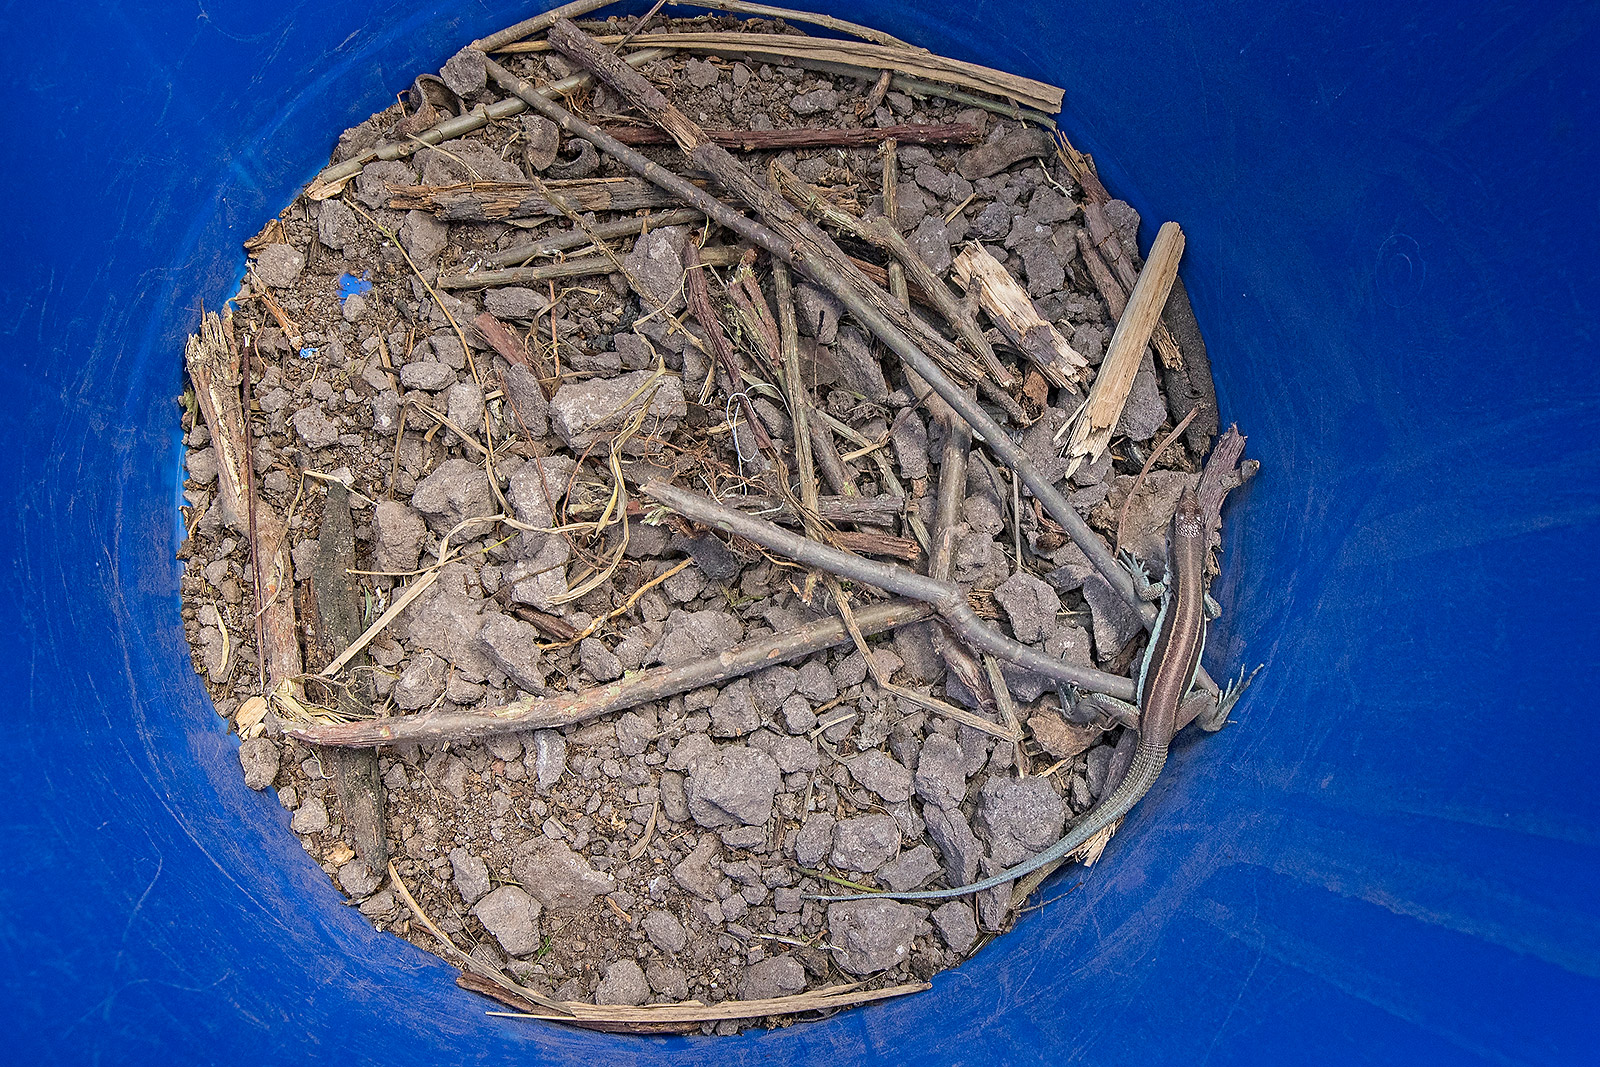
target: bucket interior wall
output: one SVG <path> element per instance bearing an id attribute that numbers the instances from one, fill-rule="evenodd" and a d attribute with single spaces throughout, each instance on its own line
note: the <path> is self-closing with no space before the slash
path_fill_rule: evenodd
<path id="1" fill-rule="evenodd" d="M 757 1063 L 1593 1062 L 1600 981 L 1600 790 L 1595 789 L 1600 405 L 1596 368 L 1600 10 L 1591 4 L 1010 2 L 817 4 L 943 52 L 1055 81 L 1068 90 L 1064 126 L 1147 221 L 1180 220 L 1189 238 L 1183 274 L 1210 345 L 1224 417 L 1248 432 L 1263 475 L 1233 500 L 1210 669 L 1268 664 L 1225 733 L 1182 740 L 1163 777 L 1093 869 L 1056 879 L 1018 930 L 917 996 L 807 1025 L 727 1039 L 626 1039 L 490 1018 L 444 963 L 369 927 L 300 848 L 273 796 L 241 785 L 235 746 L 192 673 L 178 613 L 176 418 L 183 336 L 236 288 L 245 240 L 319 169 L 334 138 L 469 40 L 532 13 L 499 0 L 124 5 L 95 0 L 0 14 L 9 80 L 0 303 L 4 614 L 0 821 L 9 869 L 0 881 L 0 950 L 10 1062 Z"/>

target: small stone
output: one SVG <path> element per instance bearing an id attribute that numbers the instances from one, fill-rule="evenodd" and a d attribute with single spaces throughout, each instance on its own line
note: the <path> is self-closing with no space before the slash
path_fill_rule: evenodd
<path id="1" fill-rule="evenodd" d="M 1121 595 L 1099 574 L 1095 573 L 1084 579 L 1082 592 L 1091 610 L 1095 651 L 1102 661 L 1113 657 L 1136 635 L 1143 630 L 1143 622 Z"/>
<path id="2" fill-rule="evenodd" d="M 1103 733 L 1098 726 L 1080 726 L 1066 722 L 1054 713 L 1046 712 L 1030 717 L 1027 721 L 1028 729 L 1043 750 L 1055 759 L 1069 759 L 1087 750 Z"/>
<path id="3" fill-rule="evenodd" d="M 896 892 L 905 892 L 920 888 L 939 874 L 942 867 L 934 851 L 926 845 L 919 844 L 878 869 L 876 876 Z"/>
<path id="4" fill-rule="evenodd" d="M 424 651 L 413 658 L 395 682 L 391 692 L 391 697 L 397 707 L 409 711 L 416 711 L 430 706 L 443 695 L 449 665 L 431 651 Z"/>
<path id="5" fill-rule="evenodd" d="M 338 423 L 329 418 L 321 408 L 313 406 L 303 408 L 296 412 L 292 420 L 297 435 L 308 450 L 315 451 L 330 447 L 337 443 L 341 431 Z"/>
<path id="6" fill-rule="evenodd" d="M 500 319 L 531 320 L 541 315 L 550 307 L 547 296 L 534 289 L 513 286 L 488 289 L 484 293 L 484 307 L 487 312 Z"/>
<path id="7" fill-rule="evenodd" d="M 705 835 L 698 843 L 688 856 L 673 868 L 673 878 L 684 889 L 703 900 L 717 900 L 716 891 L 723 878 L 715 865 L 721 853 L 721 842 L 713 835 Z"/>
<path id="8" fill-rule="evenodd" d="M 401 382 L 408 389 L 418 389 L 430 392 L 435 392 L 445 389 L 456 381 L 455 372 L 445 365 L 434 360 L 407 362 L 401 369 Z"/>
<path id="9" fill-rule="evenodd" d="M 488 894 L 491 888 L 490 875 L 485 861 L 461 846 L 450 851 L 449 858 L 453 874 L 453 881 L 464 902 L 470 907 Z"/>
<path id="10" fill-rule="evenodd" d="M 533 745 L 534 751 L 536 782 L 541 791 L 548 791 L 560 778 L 566 769 L 567 749 L 564 737 L 555 729 L 543 729 L 535 732 Z"/>
<path id="11" fill-rule="evenodd" d="M 965 953 L 976 940 L 979 932 L 969 904 L 964 901 L 954 900 L 935 908 L 930 917 L 941 938 L 950 949 L 958 953 Z"/>
<path id="12" fill-rule="evenodd" d="M 763 1000 L 803 993 L 806 987 L 805 969 L 799 961 L 790 956 L 778 956 L 762 960 L 746 968 L 739 989 L 739 1000 Z"/>
<path id="13" fill-rule="evenodd" d="M 530 437 L 537 438 L 545 436 L 549 431 L 548 415 L 549 411 L 548 401 L 532 371 L 522 363 L 514 363 L 503 377 L 504 390 L 513 412 L 512 422 L 525 429 Z"/>
<path id="14" fill-rule="evenodd" d="M 305 799 L 292 817 L 291 828 L 296 834 L 316 834 L 327 830 L 330 824 L 325 804 L 322 798 L 313 796 Z"/>
<path id="15" fill-rule="evenodd" d="M 317 220 L 319 240 L 327 247 L 342 252 L 357 240 L 358 228 L 353 210 L 340 200 L 330 199 L 318 204 Z"/>
<path id="16" fill-rule="evenodd" d="M 936 196 L 944 198 L 949 196 L 951 175 L 931 162 L 918 165 L 913 172 L 914 179 L 920 186 Z"/>
<path id="17" fill-rule="evenodd" d="M 641 927 L 652 944 L 663 951 L 671 953 L 681 952 L 688 945 L 688 935 L 682 923 L 670 912 L 660 909 L 653 909 L 648 911 L 641 922 Z"/>
<path id="18" fill-rule="evenodd" d="M 995 600 L 1006 612 L 1016 639 L 1027 644 L 1036 644 L 1055 631 L 1057 615 L 1061 607 L 1059 595 L 1047 583 L 1027 571 L 1019 571 L 994 589 Z"/>
<path id="19" fill-rule="evenodd" d="M 902 764 L 880 751 L 874 750 L 865 753 L 849 761 L 848 768 L 854 780 L 889 803 L 898 803 L 909 799 L 912 789 L 912 775 Z"/>
<path id="20" fill-rule="evenodd" d="M 895 418 L 890 430 L 891 442 L 897 462 L 903 476 L 912 480 L 923 479 L 929 477 L 929 441 L 926 427 L 918 414 L 908 409 Z"/>
<path id="21" fill-rule="evenodd" d="M 814 705 L 827 703 L 835 699 L 838 694 L 836 683 L 833 675 L 821 661 L 813 660 L 800 667 L 797 693 Z"/>
<path id="22" fill-rule="evenodd" d="M 819 88 L 796 96 L 790 100 L 790 111 L 796 115 L 803 116 L 834 112 L 838 106 L 838 91 L 828 88 Z"/>
<path id="23" fill-rule="evenodd" d="M 751 692 L 751 684 L 749 678 L 739 678 L 723 688 L 710 710 L 712 736 L 722 738 L 743 736 L 757 729 L 761 724 L 761 712 L 755 705 Z"/>
<path id="24" fill-rule="evenodd" d="M 579 656 L 580 666 L 598 682 L 609 682 L 622 677 L 624 671 L 621 661 L 597 638 L 590 637 L 583 640 L 579 646 Z"/>
<path id="25" fill-rule="evenodd" d="M 1103 745 L 1090 750 L 1086 763 L 1086 779 L 1089 790 L 1097 799 L 1102 796 L 1106 788 L 1114 747 L 1109 745 Z"/>
<path id="26" fill-rule="evenodd" d="M 1125 436 L 1134 441 L 1148 441 L 1167 419 L 1166 403 L 1161 395 L 1151 356 L 1147 352 L 1131 386 L 1115 430 L 1116 434 Z"/>
<path id="27" fill-rule="evenodd" d="M 267 285 L 276 288 L 284 288 L 293 285 L 303 271 L 306 261 L 304 255 L 288 245 L 274 243 L 261 248 L 256 260 L 256 276 Z"/>
<path id="28" fill-rule="evenodd" d="M 969 884 L 976 879 L 980 859 L 984 851 L 959 808 L 948 811 L 933 807 L 925 807 L 923 811 L 928 836 L 939 850 L 943 861 L 947 881 L 953 886 Z"/>
<path id="29" fill-rule="evenodd" d="M 688 998 L 689 990 L 687 973 L 683 969 L 671 966 L 662 961 L 656 960 L 645 964 L 644 972 L 651 989 L 668 1001 L 681 1001 Z"/>
<path id="30" fill-rule="evenodd" d="M 921 908 L 886 900 L 860 900 L 832 903 L 827 908 L 828 941 L 831 946 L 835 963 L 844 971 L 857 975 L 869 975 L 885 970 L 909 959 L 913 939 L 928 930 L 925 911 Z"/>
<path id="31" fill-rule="evenodd" d="M 795 846 L 796 860 L 801 866 L 815 867 L 831 852 L 836 818 L 825 813 L 818 812 L 806 815 L 797 834 Z"/>
<path id="32" fill-rule="evenodd" d="M 609 964 L 602 979 L 596 987 L 594 998 L 596 1004 L 626 1005 L 633 1006 L 643 1004 L 650 998 L 650 988 L 642 969 L 636 961 L 624 959 Z"/>
<path id="33" fill-rule="evenodd" d="M 483 429 L 485 412 L 483 389 L 474 381 L 460 381 L 448 388 L 446 402 L 446 414 L 452 423 L 466 434 L 475 435 Z"/>
<path id="34" fill-rule="evenodd" d="M 706 89 L 716 84 L 719 78 L 719 72 L 717 67 L 709 62 L 691 58 L 687 62 L 684 69 L 685 76 L 690 85 L 698 89 Z"/>
<path id="35" fill-rule="evenodd" d="M 372 523 L 374 546 L 374 562 L 378 570 L 404 572 L 416 569 L 427 530 L 426 523 L 420 514 L 401 501 L 382 499 L 375 505 Z"/>
<path id="36" fill-rule="evenodd" d="M 442 253 L 448 242 L 448 226 L 425 210 L 414 209 L 407 212 L 397 234 L 400 243 L 412 260 L 420 265 L 431 267 Z"/>
<path id="37" fill-rule="evenodd" d="M 921 221 L 908 239 L 908 243 L 924 262 L 938 275 L 942 275 L 950 269 L 952 262 L 949 234 L 944 220 L 936 214 L 931 214 Z"/>
<path id="38" fill-rule="evenodd" d="M 927 806 L 945 810 L 955 810 L 966 796 L 965 756 L 956 741 L 941 734 L 930 734 L 921 749 L 914 781 L 917 794 Z"/>
<path id="39" fill-rule="evenodd" d="M 972 222 L 969 236 L 984 241 L 999 240 L 1009 232 L 1011 225 L 1011 212 L 1006 204 L 996 201 L 987 205 Z"/>
<path id="40" fill-rule="evenodd" d="M 538 927 L 541 905 L 521 888 L 507 885 L 495 890 L 478 901 L 471 911 L 510 956 L 523 956 L 538 951 L 541 942 Z"/>
<path id="41" fill-rule="evenodd" d="M 280 756 L 278 745 L 272 740 L 263 736 L 246 739 L 240 746 L 239 755 L 244 781 L 248 788 L 259 791 L 273 784 L 279 768 Z"/>
<path id="42" fill-rule="evenodd" d="M 688 410 L 680 378 L 674 375 L 658 378 L 651 384 L 652 372 L 639 371 L 613 377 L 595 378 L 564 385 L 550 402 L 550 419 L 552 428 L 572 450 L 580 452 L 620 431 L 631 414 L 638 411 L 648 398 L 653 434 L 667 435 Z"/>
<path id="43" fill-rule="evenodd" d="M 363 898 L 374 892 L 383 881 L 383 876 L 374 872 L 362 859 L 351 859 L 340 867 L 337 874 L 338 883 L 350 898 Z"/>
<path id="44" fill-rule="evenodd" d="M 781 779 L 777 764 L 769 754 L 743 746 L 727 746 L 714 754 L 698 760 L 690 770 L 686 784 L 686 795 L 692 816 L 699 825 L 711 829 L 734 825 L 762 825 L 771 818 L 775 795 L 781 786 Z"/>
<path id="45" fill-rule="evenodd" d="M 1065 806 L 1048 779 L 1040 776 L 1030 776 L 1025 778 L 990 777 L 979 790 L 976 815 L 977 825 L 989 838 L 991 858 L 997 863 L 1010 866 L 1046 848 L 1060 837 L 1066 818 Z"/>
<path id="46" fill-rule="evenodd" d="M 523 691 L 535 694 L 543 693 L 545 687 L 544 673 L 540 666 L 540 653 L 538 642 L 542 639 L 537 629 L 530 624 L 508 615 L 493 614 L 484 624 L 478 640 L 490 659 L 513 682 Z"/>
<path id="47" fill-rule="evenodd" d="M 689 233 L 686 227 L 670 226 L 650 230 L 638 238 L 624 260 L 630 282 L 639 288 L 645 313 L 654 312 L 663 304 L 669 314 L 684 308 L 683 282 L 684 278 L 683 256 Z"/>
<path id="48" fill-rule="evenodd" d="M 596 897 L 610 893 L 616 889 L 615 880 L 609 875 L 597 871 L 581 856 L 571 850 L 565 843 L 541 836 L 532 838 L 521 847 L 513 864 L 513 875 L 520 884 L 547 909 L 554 913 L 571 913 L 588 907 Z"/>
<path id="49" fill-rule="evenodd" d="M 647 661 L 672 666 L 709 656 L 721 651 L 740 640 L 743 635 L 743 627 L 736 619 L 724 612 L 716 611 L 686 612 L 674 609 L 667 618 L 660 640 L 647 656 Z"/>
<path id="50" fill-rule="evenodd" d="M 796 690 L 800 681 L 800 672 L 787 666 L 776 666 L 763 671 L 751 677 L 750 692 L 755 706 L 764 713 L 775 713 Z"/>
<path id="51" fill-rule="evenodd" d="M 487 82 L 487 75 L 484 52 L 471 48 L 464 48 L 445 62 L 440 73 L 441 79 L 451 91 L 462 97 L 466 97 L 485 89 Z"/>
<path id="52" fill-rule="evenodd" d="M 1058 255 L 1050 245 L 1042 241 L 1029 241 L 1019 246 L 1018 251 L 1023 261 L 1023 271 L 1027 279 L 1027 290 L 1030 296 L 1038 298 L 1060 290 L 1065 283 L 1065 270 Z"/>
<path id="53" fill-rule="evenodd" d="M 958 160 L 957 169 L 961 176 L 971 181 L 993 176 L 1022 160 L 1033 158 L 1047 158 L 1053 155 L 1055 147 L 1053 140 L 1047 132 L 1033 127 L 1022 127 L 1008 130 L 996 139 L 964 153 Z"/>
<path id="54" fill-rule="evenodd" d="M 820 345 L 832 345 L 836 339 L 843 306 L 830 294 L 809 283 L 801 283 L 796 287 L 797 325 L 801 333 L 815 338 Z"/>
<path id="55" fill-rule="evenodd" d="M 793 735 L 802 735 L 810 731 L 816 724 L 817 718 L 808 701 L 802 696 L 796 694 L 787 699 L 780 709 L 779 716 L 786 730 Z"/>
<path id="56" fill-rule="evenodd" d="M 899 854 L 901 837 L 898 825 L 891 815 L 870 814 L 841 820 L 834 825 L 830 861 L 836 869 L 871 873 Z"/>

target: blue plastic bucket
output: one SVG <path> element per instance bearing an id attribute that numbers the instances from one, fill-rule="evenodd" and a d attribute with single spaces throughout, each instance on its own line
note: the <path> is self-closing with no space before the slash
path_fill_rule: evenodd
<path id="1" fill-rule="evenodd" d="M 1183 273 L 1211 347 L 1223 413 L 1249 433 L 1263 476 L 1234 500 L 1212 670 L 1268 662 L 1228 732 L 1185 743 L 1093 873 L 1070 872 L 1015 932 L 919 996 L 784 1030 L 724 1039 L 628 1039 L 492 1019 L 440 961 L 369 927 L 302 852 L 272 796 L 243 788 L 231 739 L 192 673 L 178 615 L 176 410 L 182 341 L 200 311 L 234 292 L 242 242 L 319 168 L 334 137 L 466 41 L 531 13 L 510 3 L 160 4 L 141 10 L 94 1 L 4 14 L 8 78 L 0 313 L 4 594 L 0 918 L 7 1062 L 647 1063 L 1593 1063 L 1600 1054 L 1600 816 L 1597 652 L 1600 251 L 1600 11 L 1595 5 L 1385 4 L 975 3 L 917 11 L 896 3 L 818 4 L 940 51 L 1057 81 L 1068 89 L 1064 126 L 1151 223 L 1177 218 L 1190 237 Z"/>

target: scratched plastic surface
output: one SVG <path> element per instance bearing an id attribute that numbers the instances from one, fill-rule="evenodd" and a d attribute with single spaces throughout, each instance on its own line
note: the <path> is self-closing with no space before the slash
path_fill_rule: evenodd
<path id="1" fill-rule="evenodd" d="M 299 848 L 275 799 L 242 787 L 234 747 L 191 672 L 177 614 L 175 413 L 182 336 L 241 274 L 240 244 L 314 173 L 338 130 L 372 112 L 461 42 L 530 13 L 505 3 L 89 3 L 0 14 L 9 90 L 0 241 L 0 381 L 3 737 L 0 741 L 0 1007 L 7 1062 L 689 1064 L 1593 1063 L 1600 1030 L 1600 790 L 1595 787 L 1600 511 L 1597 489 L 1600 200 L 1600 18 L 1594 5 L 1294 4 L 1117 3 L 817 4 L 955 55 L 1053 79 L 1067 88 L 1068 127 L 1151 222 L 1179 218 L 1190 237 L 1184 275 L 1210 342 L 1224 415 L 1246 429 L 1265 475 L 1234 500 L 1212 671 L 1269 662 L 1227 733 L 1183 740 L 1162 779 L 1091 874 L 1058 880 L 1020 930 L 917 997 L 810 1025 L 730 1039 L 625 1039 L 489 1019 L 444 964 L 368 927 Z"/>

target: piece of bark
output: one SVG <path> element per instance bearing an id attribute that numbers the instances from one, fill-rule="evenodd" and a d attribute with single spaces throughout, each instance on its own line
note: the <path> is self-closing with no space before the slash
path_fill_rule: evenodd
<path id="1" fill-rule="evenodd" d="M 389 207 L 394 210 L 428 210 L 447 222 L 480 222 L 563 214 L 562 210 L 538 193 L 533 182 L 470 182 L 435 186 L 406 186 L 390 188 Z M 579 212 L 600 211 L 621 212 L 679 206 L 676 200 L 650 183 L 631 178 L 598 178 L 547 182 L 549 186 Z"/>
<path id="2" fill-rule="evenodd" d="M 242 401 L 240 355 L 232 336 L 231 326 L 214 312 L 203 315 L 199 331 L 188 340 L 185 354 L 186 366 L 217 454 L 220 504 L 235 526 L 251 540 L 252 563 L 260 580 L 256 584 L 263 603 L 255 606 L 262 616 L 262 648 L 257 651 L 264 659 L 269 693 L 285 682 L 297 690 L 303 664 L 292 592 L 292 570 L 285 522 L 267 502 L 253 498 L 245 434 L 250 432 Z"/>
<path id="3" fill-rule="evenodd" d="M 330 661 L 360 635 L 363 629 L 360 588 L 349 570 L 356 565 L 354 532 L 347 489 L 341 482 L 329 482 L 310 585 L 316 602 L 316 626 L 312 638 L 315 666 Z M 389 856 L 386 835 L 386 794 L 375 751 L 342 749 L 333 752 L 335 786 L 348 838 L 357 855 L 374 871 L 385 869 Z M 312 683 L 307 694 L 318 699 L 317 689 L 331 690 L 323 699 L 330 698 L 343 714 L 354 717 L 370 716 L 374 692 L 369 674 L 358 670 L 349 673 L 345 684 Z M 349 662 L 358 669 L 366 660 L 362 654 Z"/>
<path id="4" fill-rule="evenodd" d="M 478 334 L 493 350 L 512 364 L 521 364 L 531 370 L 535 369 L 524 342 L 519 341 L 509 328 L 490 312 L 483 312 L 474 318 L 472 325 Z"/>
<path id="5" fill-rule="evenodd" d="M 842 549 L 862 555 L 885 556 L 913 563 L 921 556 L 921 548 L 915 540 L 867 531 L 835 531 L 830 536 L 830 540 Z"/>
<path id="6" fill-rule="evenodd" d="M 907 144 L 940 145 L 976 143 L 981 135 L 979 128 L 969 124 L 949 123 L 902 124 L 883 128 L 870 127 L 820 129 L 794 128 L 764 130 L 730 130 L 708 129 L 704 131 L 708 140 L 724 147 L 749 151 L 828 147 L 860 147 L 873 146 L 891 138 Z M 651 127 L 605 127 L 606 131 L 622 143 L 632 146 L 671 144 L 671 139 L 664 131 Z"/>
<path id="7" fill-rule="evenodd" d="M 1198 412 L 1185 433 L 1185 443 L 1196 456 L 1203 455 L 1220 429 L 1220 415 L 1206 346 L 1181 276 L 1175 281 L 1162 315 L 1163 324 L 1182 355 L 1181 365 L 1171 366 L 1166 359 L 1160 360 L 1169 413 L 1178 418 L 1192 408 Z"/>
<path id="8" fill-rule="evenodd" d="M 1013 345 L 1036 366 L 1055 386 L 1066 387 L 1077 386 L 1088 363 L 1049 321 L 1042 317 L 1025 290 L 986 249 L 976 242 L 968 242 L 952 264 L 953 277 L 970 293 L 976 292 L 979 305 Z"/>
<path id="9" fill-rule="evenodd" d="M 850 523 L 878 525 L 889 525 L 905 514 L 907 502 L 905 496 L 885 494 L 872 496 L 853 495 L 849 496 L 828 495 L 817 497 L 815 512 L 819 518 L 831 523 Z M 791 522 L 799 519 L 787 502 L 772 496 L 751 495 L 726 497 L 724 502 L 744 510 L 768 514 L 776 511 L 780 517 Z"/>
<path id="10" fill-rule="evenodd" d="M 1162 225 L 1148 259 L 1114 332 L 1085 407 L 1071 433 L 1066 450 L 1069 477 L 1085 459 L 1096 460 L 1105 450 L 1119 419 L 1143 355 L 1175 279 L 1184 246 L 1183 232 L 1175 222 L 1168 222 Z"/>
<path id="11" fill-rule="evenodd" d="M 335 724 L 296 723 L 285 729 L 291 735 L 314 744 L 361 747 L 478 739 L 541 728 L 571 725 L 708 685 L 720 685 L 747 674 L 852 641 L 841 619 L 824 619 L 792 631 L 740 643 L 716 655 L 674 666 L 657 668 L 581 692 L 554 697 L 531 697 L 497 708 L 430 711 L 417 715 Z M 856 623 L 869 635 L 928 618 L 933 609 L 922 603 L 895 600 L 856 611 Z"/>

